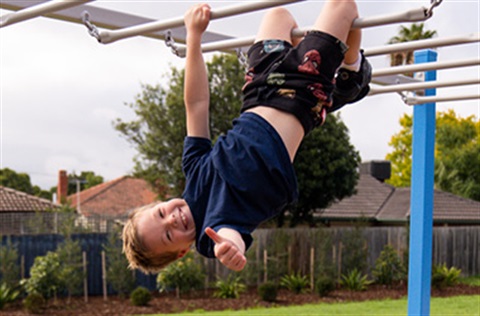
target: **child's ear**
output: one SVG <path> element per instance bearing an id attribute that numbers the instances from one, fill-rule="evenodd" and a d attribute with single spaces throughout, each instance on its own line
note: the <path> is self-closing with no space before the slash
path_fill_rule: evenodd
<path id="1" fill-rule="evenodd" d="M 179 252 L 178 257 L 178 259 L 182 258 L 189 250 L 189 248 L 185 249 Z"/>

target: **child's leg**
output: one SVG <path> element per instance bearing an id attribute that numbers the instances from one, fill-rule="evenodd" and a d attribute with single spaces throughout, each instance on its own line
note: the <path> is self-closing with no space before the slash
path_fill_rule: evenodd
<path id="1" fill-rule="evenodd" d="M 344 61 L 345 64 L 352 64 L 357 61 L 359 54 L 361 38 L 361 29 L 350 29 L 354 19 L 358 18 L 358 12 L 356 4 L 354 0 L 346 0 L 338 1 L 330 0 L 325 3 L 320 14 L 317 19 L 314 25 L 314 29 L 327 33 L 346 43 L 349 48 L 345 54 Z"/>
<path id="2" fill-rule="evenodd" d="M 274 39 L 279 40 L 283 40 L 288 42 L 295 46 L 298 43 L 299 39 L 292 39 L 291 35 L 292 29 L 297 28 L 297 24 L 293 17 L 288 10 L 282 7 L 277 7 L 267 11 L 263 18 L 255 39 L 255 42 Z"/>

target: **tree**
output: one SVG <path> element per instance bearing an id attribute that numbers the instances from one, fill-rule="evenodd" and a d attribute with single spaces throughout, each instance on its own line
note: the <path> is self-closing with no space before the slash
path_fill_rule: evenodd
<path id="1" fill-rule="evenodd" d="M 183 142 L 186 135 L 185 113 L 183 98 L 183 86 L 184 72 L 171 67 L 171 73 L 168 77 L 169 87 L 165 88 L 158 85 L 143 85 L 141 94 L 137 95 L 134 103 L 126 104 L 133 109 L 138 119 L 128 122 L 117 119 L 114 123 L 114 127 L 137 149 L 138 153 L 134 160 L 135 164 L 134 172 L 136 176 L 142 177 L 154 186 L 158 193 L 167 188 L 163 193 L 164 196 L 168 194 L 179 195 L 184 189 L 184 177 L 181 168 L 181 160 L 183 148 Z M 243 71 L 236 56 L 230 55 L 214 56 L 211 62 L 207 62 L 211 95 L 210 120 L 212 139 L 216 139 L 230 129 L 232 120 L 239 112 L 241 105 L 241 88 L 244 82 Z"/>
<path id="2" fill-rule="evenodd" d="M 0 170 L 0 185 L 6 187 L 20 191 L 32 195 L 51 200 L 52 196 L 52 191 L 43 191 L 40 187 L 32 185 L 30 177 L 27 173 L 18 173 L 10 168 L 4 168 Z"/>
<path id="3" fill-rule="evenodd" d="M 78 181 L 80 186 L 80 191 L 93 187 L 104 182 L 104 178 L 100 175 L 96 175 L 93 171 L 82 171 L 78 176 L 75 172 L 68 174 L 68 182 L 69 180 L 67 195 L 75 194 L 77 191 L 77 185 L 76 181 Z"/>
<path id="4" fill-rule="evenodd" d="M 437 113 L 436 126 L 435 169 L 435 186 L 439 189 L 464 197 L 480 201 L 480 148 L 479 144 L 480 124 L 473 115 L 466 118 L 458 117 L 452 109 L 444 113 Z M 405 114 L 401 119 L 402 130 L 398 134 L 393 135 L 389 144 L 395 149 L 385 157 L 392 162 L 392 176 L 387 182 L 395 186 L 410 186 L 410 181 L 412 135 L 412 116 Z"/>
<path id="5" fill-rule="evenodd" d="M 312 131 L 303 141 L 298 151 L 294 164 L 297 175 L 300 195 L 297 205 L 291 210 L 292 216 L 291 226 L 295 226 L 298 222 L 303 221 L 313 223 L 314 209 L 325 209 L 334 202 L 350 196 L 354 193 L 359 176 L 356 170 L 361 160 L 359 154 L 349 142 L 348 129 L 337 115 L 329 115 L 324 125 Z"/>
<path id="6" fill-rule="evenodd" d="M 388 43 L 391 44 L 400 43 L 432 38 L 438 33 L 435 31 L 424 30 L 424 23 L 414 23 L 408 28 L 404 26 L 400 26 L 399 34 L 391 38 Z M 414 50 L 408 50 L 401 52 L 395 52 L 390 54 L 391 66 L 397 66 L 404 65 L 413 64 L 414 60 Z M 413 73 L 407 73 L 408 76 L 413 76 Z"/>
<path id="7" fill-rule="evenodd" d="M 394 148 L 394 150 L 386 155 L 387 160 L 391 161 L 391 177 L 386 182 L 396 187 L 406 187 L 410 186 L 412 159 L 412 125 L 413 123 L 411 115 L 404 114 L 404 116 L 400 118 L 400 124 L 402 128 L 399 133 L 393 135 L 388 145 Z"/>

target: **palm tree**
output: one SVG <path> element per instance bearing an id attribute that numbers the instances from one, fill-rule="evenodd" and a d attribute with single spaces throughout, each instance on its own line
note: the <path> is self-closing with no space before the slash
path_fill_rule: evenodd
<path id="1" fill-rule="evenodd" d="M 436 31 L 424 30 L 424 23 L 418 23 L 420 24 L 413 23 L 410 28 L 404 26 L 400 26 L 400 30 L 398 35 L 391 38 L 388 43 L 392 44 L 413 41 L 423 39 L 428 39 L 434 37 L 437 33 Z M 402 52 L 397 52 L 390 54 L 390 66 L 396 66 L 413 64 L 414 60 L 414 51 L 406 51 Z M 405 75 L 412 76 L 414 75 L 410 73 Z"/>

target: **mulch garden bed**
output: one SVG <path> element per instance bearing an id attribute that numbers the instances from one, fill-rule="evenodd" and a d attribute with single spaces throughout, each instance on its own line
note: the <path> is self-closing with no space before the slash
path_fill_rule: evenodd
<path id="1" fill-rule="evenodd" d="M 231 309 L 236 310 L 257 307 L 270 307 L 296 305 L 325 302 L 331 303 L 340 302 L 391 299 L 397 299 L 407 296 L 407 286 L 399 286 L 391 288 L 380 286 L 370 286 L 367 291 L 359 292 L 344 290 L 337 290 L 331 293 L 326 297 L 319 297 L 316 293 L 295 294 L 284 289 L 279 290 L 276 302 L 272 303 L 261 301 L 256 288 L 252 288 L 242 294 L 239 299 L 225 299 L 213 298 L 213 291 L 202 291 L 186 294 L 177 299 L 174 293 L 162 294 L 156 293 L 147 307 L 133 307 L 128 298 L 120 298 L 116 296 L 109 296 L 107 302 L 101 297 L 90 297 L 86 304 L 83 297 L 73 297 L 69 304 L 66 298 L 59 298 L 55 301 L 49 300 L 47 308 L 43 311 L 43 315 L 56 316 L 79 315 L 134 315 L 147 314 L 174 313 L 199 310 L 210 311 Z M 480 287 L 459 284 L 442 290 L 432 289 L 432 297 L 444 297 L 460 295 L 480 295 Z M 23 315 L 31 315 L 24 310 L 21 301 L 7 306 L 1 311 L 0 315 L 18 316 Z"/>

